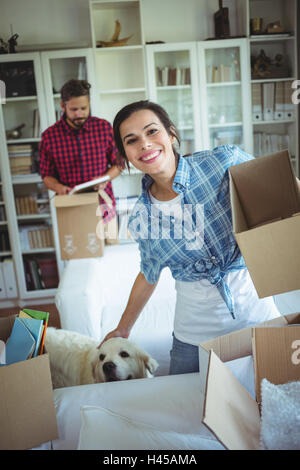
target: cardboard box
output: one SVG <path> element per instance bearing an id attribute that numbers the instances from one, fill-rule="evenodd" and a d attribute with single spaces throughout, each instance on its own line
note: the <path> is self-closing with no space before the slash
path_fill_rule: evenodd
<path id="1" fill-rule="evenodd" d="M 97 257 L 103 256 L 104 250 L 104 231 L 99 203 L 99 197 L 97 192 L 91 192 L 80 194 L 55 196 L 54 201 L 54 205 L 56 208 L 59 237 L 61 256 L 62 260 Z"/>
<path id="2" fill-rule="evenodd" d="M 44 354 L 31 359 L 6 366 L 0 367 L 0 419 L 1 423 L 0 430 L 0 450 L 20 450 L 32 448 L 49 441 L 58 438 L 58 434 L 50 370 L 50 366 L 48 354 Z M 6 343 L 14 323 L 15 316 L 11 316 L 6 318 L 0 318 L 0 339 Z"/>
<path id="3" fill-rule="evenodd" d="M 234 234 L 258 294 L 260 298 L 300 289 L 300 194 L 287 150 L 275 154 L 255 159 L 229 168 L 231 204 Z"/>
<path id="4" fill-rule="evenodd" d="M 296 344 L 300 345 L 300 313 L 280 317 L 258 325 L 254 328 L 248 328 L 202 343 L 199 348 L 199 360 L 201 387 L 205 397 L 203 412 L 203 422 L 226 448 L 232 450 L 258 450 L 260 441 L 260 387 L 261 381 L 264 377 L 274 384 L 281 384 L 289 381 L 300 380 L 300 362 L 292 359 L 296 351 L 294 347 Z M 253 354 L 255 378 L 256 401 L 239 382 L 230 370 L 223 362 L 232 360 L 251 355 Z M 298 346 L 298 356 L 300 356 L 300 350 Z"/>

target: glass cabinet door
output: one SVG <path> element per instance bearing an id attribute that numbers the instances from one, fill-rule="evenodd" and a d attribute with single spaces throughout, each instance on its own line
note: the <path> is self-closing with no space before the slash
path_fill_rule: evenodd
<path id="1" fill-rule="evenodd" d="M 188 154 L 200 149 L 199 148 L 201 138 L 199 130 L 200 126 L 199 121 L 199 114 L 195 110 L 195 104 L 198 103 L 197 94 L 197 80 L 195 54 L 195 44 L 191 45 L 167 45 L 147 46 L 147 55 L 149 67 L 150 84 L 149 82 L 150 98 L 165 108 L 177 128 L 181 139 L 180 154 Z"/>
<path id="2" fill-rule="evenodd" d="M 87 80 L 92 86 L 90 91 L 91 95 L 91 102 L 94 116 L 96 113 L 97 104 L 98 100 L 93 98 L 96 94 L 96 88 L 92 81 L 94 75 L 91 69 L 92 67 L 91 51 L 86 49 L 73 49 L 75 50 L 55 51 L 44 52 L 41 54 L 42 59 L 44 79 L 46 94 L 48 117 L 48 126 L 53 124 L 60 119 L 62 112 L 60 105 L 60 90 L 65 83 L 71 79 Z"/>
<path id="3" fill-rule="evenodd" d="M 203 118 L 203 123 L 206 145 L 210 148 L 226 144 L 234 144 L 244 149 L 251 147 L 247 144 L 251 141 L 247 136 L 246 124 L 247 118 L 247 106 L 244 105 L 246 94 L 247 80 L 243 80 L 248 68 L 243 69 L 242 61 L 246 58 L 246 49 L 242 50 L 243 40 L 239 40 L 238 44 L 233 40 L 229 41 L 214 41 L 200 46 L 200 69 L 199 71 L 204 110 L 202 114 Z"/>

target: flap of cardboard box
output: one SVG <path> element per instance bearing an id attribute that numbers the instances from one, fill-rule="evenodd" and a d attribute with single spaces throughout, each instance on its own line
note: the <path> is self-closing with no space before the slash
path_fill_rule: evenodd
<path id="1" fill-rule="evenodd" d="M 1 418 L 0 435 L 0 449 L 12 450 L 32 448 L 40 444 L 58 438 L 57 426 L 49 364 L 49 358 L 47 354 L 44 354 L 31 359 L 0 368 L 0 414 Z"/>
<path id="2" fill-rule="evenodd" d="M 201 345 L 206 351 L 213 350 L 216 355 L 224 362 L 247 356 L 252 354 L 252 327 L 241 329 L 233 332 L 201 343 Z M 272 325 L 281 326 L 287 326 L 289 323 L 300 322 L 300 314 L 291 314 L 286 316 L 280 316 L 272 320 L 257 325 L 259 328 Z"/>
<path id="3" fill-rule="evenodd" d="M 274 326 L 261 328 L 253 328 L 253 353 L 255 372 L 256 394 L 258 404 L 261 402 L 261 382 L 264 377 L 275 385 L 286 383 L 290 381 L 300 380 L 300 326 L 291 324 L 287 326 L 279 327 Z"/>
<path id="4" fill-rule="evenodd" d="M 227 449 L 234 450 L 252 450 L 259 449 L 260 431 L 260 417 L 258 405 L 246 389 L 242 386 L 228 367 L 211 351 L 210 355 L 207 378 L 205 400 L 203 414 L 203 422 L 216 436 Z"/>
<path id="5" fill-rule="evenodd" d="M 94 204 L 98 203 L 99 199 L 98 193 L 96 192 L 87 192 L 89 193 L 84 193 L 80 194 L 55 196 L 54 201 L 54 206 L 57 208 L 64 208 L 76 206 L 82 206 L 87 205 Z"/>
<path id="6" fill-rule="evenodd" d="M 254 159 L 238 165 L 229 168 L 229 172 L 231 176 L 231 200 L 233 216 L 233 231 L 237 233 L 267 222 L 289 217 L 300 211 L 300 195 L 288 152 L 287 150 L 270 155 Z"/>

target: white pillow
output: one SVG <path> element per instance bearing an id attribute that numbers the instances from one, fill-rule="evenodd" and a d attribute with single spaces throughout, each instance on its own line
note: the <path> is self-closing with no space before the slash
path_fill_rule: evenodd
<path id="1" fill-rule="evenodd" d="M 84 406 L 81 410 L 82 425 L 81 426 L 78 450 L 171 450 L 175 449 L 184 450 L 204 450 L 208 449 L 215 450 L 224 450 L 224 448 L 216 439 L 193 434 L 183 434 L 167 430 L 159 430 L 148 424 L 142 423 L 100 407 Z"/>

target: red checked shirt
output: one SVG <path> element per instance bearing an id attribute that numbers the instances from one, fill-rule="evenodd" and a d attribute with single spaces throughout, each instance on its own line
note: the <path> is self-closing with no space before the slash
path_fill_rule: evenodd
<path id="1" fill-rule="evenodd" d="M 43 132 L 39 150 L 40 156 L 40 174 L 42 178 L 49 176 L 55 177 L 61 183 L 72 188 L 76 185 L 100 176 L 106 173 L 110 166 L 117 164 L 116 155 L 116 149 L 113 137 L 112 127 L 108 121 L 90 116 L 78 131 L 70 127 L 65 120 L 65 115 L 60 120 Z M 105 190 L 112 200 L 113 207 L 107 206 L 101 197 L 100 199 L 103 219 L 104 223 L 110 221 L 116 214 L 116 204 L 110 180 L 106 185 Z"/>

